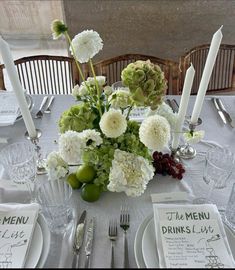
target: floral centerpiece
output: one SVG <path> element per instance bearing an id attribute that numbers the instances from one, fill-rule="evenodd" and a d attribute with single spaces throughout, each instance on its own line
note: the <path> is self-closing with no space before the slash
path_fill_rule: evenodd
<path id="1" fill-rule="evenodd" d="M 68 39 L 71 53 L 75 60 L 78 70 L 83 81 L 80 85 L 74 86 L 72 94 L 78 102 L 63 112 L 59 120 L 60 135 L 59 140 L 59 151 L 50 153 L 47 160 L 46 168 L 50 179 L 68 176 L 68 180 L 74 188 L 81 188 L 82 198 L 87 201 L 97 201 L 102 191 L 124 192 L 129 196 L 138 196 L 142 194 L 157 171 L 156 166 L 157 162 L 154 158 L 157 152 L 163 159 L 169 159 L 169 154 L 164 154 L 160 152 L 169 142 L 171 128 L 174 124 L 175 116 L 169 106 L 164 103 L 164 98 L 167 87 L 167 82 L 160 67 L 148 61 L 135 61 L 122 70 L 121 76 L 123 84 L 128 90 L 123 88 L 113 91 L 111 87 L 106 85 L 106 78 L 102 76 L 96 76 L 93 65 L 92 59 L 103 47 L 103 42 L 98 33 L 92 30 L 87 30 L 78 34 L 71 40 L 67 27 L 62 21 L 56 20 L 52 23 L 53 36 L 56 39 L 63 35 Z M 149 108 L 149 116 L 144 119 L 142 123 L 132 120 L 130 116 L 133 109 L 143 107 Z M 80 67 L 80 63 L 88 63 L 94 77 L 85 78 Z M 68 171 L 70 164 L 81 164 L 73 174 Z"/>

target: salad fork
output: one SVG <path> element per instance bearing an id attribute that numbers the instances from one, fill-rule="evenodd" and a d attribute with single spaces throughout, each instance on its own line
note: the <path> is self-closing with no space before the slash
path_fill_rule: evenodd
<path id="1" fill-rule="evenodd" d="M 47 114 L 51 113 L 51 111 L 50 106 L 51 106 L 53 101 L 55 97 L 53 96 L 51 96 L 49 100 L 48 104 L 45 110 L 44 109 L 44 113 L 49 113 Z"/>
<path id="2" fill-rule="evenodd" d="M 128 207 L 123 207 L 122 205 L 121 209 L 120 220 L 120 226 L 123 230 L 124 234 L 124 268 L 129 268 L 129 264 L 128 247 L 128 242 L 126 234 L 128 229 L 129 229 L 130 224 L 130 220 L 129 209 Z"/>
<path id="3" fill-rule="evenodd" d="M 45 96 L 43 99 L 38 112 L 36 113 L 35 118 L 42 118 L 43 114 L 42 108 L 43 108 L 47 101 L 48 97 L 49 96 Z"/>
<path id="4" fill-rule="evenodd" d="M 116 241 L 117 237 L 117 224 L 116 220 L 110 220 L 109 225 L 108 233 L 110 241 L 111 241 L 111 268 L 114 268 L 114 242 Z"/>

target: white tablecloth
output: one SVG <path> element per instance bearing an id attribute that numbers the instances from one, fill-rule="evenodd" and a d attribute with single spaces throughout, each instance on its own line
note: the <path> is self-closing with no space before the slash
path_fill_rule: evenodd
<path id="1" fill-rule="evenodd" d="M 88 219 L 95 216 L 95 233 L 93 251 L 91 262 L 91 267 L 100 268 L 110 268 L 110 241 L 108 237 L 108 222 L 110 218 L 117 218 L 119 221 L 120 207 L 124 204 L 128 204 L 130 209 L 130 229 L 128 230 L 129 250 L 130 267 L 135 268 L 137 267 L 134 255 L 134 238 L 139 225 L 143 222 L 144 218 L 153 212 L 150 194 L 155 193 L 181 191 L 185 191 L 196 196 L 201 196 L 206 195 L 209 189 L 208 185 L 204 183 L 202 177 L 205 151 L 216 143 L 223 146 L 229 145 L 232 151 L 235 152 L 235 142 L 234 138 L 235 130 L 228 126 L 224 126 L 208 96 L 205 100 L 200 117 L 203 121 L 199 129 L 205 130 L 205 136 L 204 141 L 194 146 L 198 152 L 195 158 L 184 162 L 186 169 L 183 180 L 179 181 L 168 176 L 156 176 L 150 182 L 145 192 L 142 196 L 134 198 L 128 197 L 123 193 L 113 193 L 109 192 L 103 193 L 99 201 L 92 203 L 85 202 L 81 199 L 79 190 L 73 191 L 73 200 L 72 204 L 75 209 L 75 218 L 81 214 L 85 208 L 88 214 Z M 36 127 L 42 131 L 42 136 L 40 140 L 51 141 L 58 138 L 58 122 L 60 114 L 75 102 L 73 96 L 64 96 L 62 95 L 55 98 L 51 114 L 45 114 L 42 119 L 34 119 Z M 71 267 L 72 261 L 72 253 L 71 240 L 73 233 L 73 223 L 70 228 L 64 236 L 53 235 L 49 255 L 44 267 Z M 6 185 L 7 181 L 2 180 L 8 177 L 0 170 L 0 198 L 0 202 L 7 202 L 11 201 L 20 202 L 25 198 L 26 191 L 17 189 L 13 186 Z M 0 137 L 9 137 L 9 143 L 17 141 L 24 140 L 25 128 L 23 119 L 11 126 L 0 128 Z M 232 183 L 235 179 L 233 174 L 231 180 L 227 187 L 223 190 L 217 190 L 212 194 L 220 208 L 225 207 L 229 196 Z M 121 268 L 123 264 L 123 234 L 120 228 L 118 234 L 118 239 L 115 245 L 115 263 L 117 268 Z M 232 116 L 235 115 L 235 97 L 231 96 L 222 97 L 225 105 L 230 109 Z M 33 96 L 35 105 L 32 114 L 34 115 L 42 99 L 42 96 Z M 85 257 L 84 248 L 81 250 L 80 267 L 84 267 Z M 195 97 L 191 97 L 189 106 L 188 115 L 192 112 Z M 46 181 L 46 175 L 38 177 L 38 181 Z M 174 97 L 179 101 L 179 96 Z M 4 144 L 0 144 L 0 149 L 3 145 Z"/>

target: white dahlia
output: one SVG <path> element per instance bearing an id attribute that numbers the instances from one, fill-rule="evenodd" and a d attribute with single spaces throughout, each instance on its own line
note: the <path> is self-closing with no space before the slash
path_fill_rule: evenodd
<path id="1" fill-rule="evenodd" d="M 125 117 L 124 116 L 119 110 L 111 109 L 109 111 L 105 112 L 102 116 L 99 124 L 102 132 L 104 133 L 106 137 L 112 138 L 116 138 L 123 134 L 126 130 L 127 126 L 127 122 Z"/>
<path id="2" fill-rule="evenodd" d="M 146 188 L 149 181 L 153 178 L 154 174 L 154 169 L 152 165 L 148 160 L 143 158 L 142 156 L 138 156 L 132 153 L 127 152 L 116 149 L 114 154 L 114 158 L 112 162 L 112 166 L 110 170 L 109 179 L 109 183 L 107 187 L 109 191 L 116 192 L 120 192 L 124 191 L 128 196 L 139 196 L 143 193 Z"/>
<path id="3" fill-rule="evenodd" d="M 96 31 L 90 30 L 85 30 L 74 37 L 72 41 L 72 47 L 73 45 L 75 55 L 74 56 L 80 63 L 84 63 L 89 61 L 89 59 L 93 58 L 103 47 L 103 42 L 99 35 Z M 73 55 L 73 51 L 71 47 L 70 46 L 70 50 Z"/>
<path id="4" fill-rule="evenodd" d="M 142 123 L 139 130 L 139 134 L 140 140 L 145 146 L 154 151 L 159 151 L 163 149 L 163 148 L 168 142 L 170 138 L 170 126 L 168 122 L 164 117 L 158 115 L 154 115 L 146 118 Z"/>

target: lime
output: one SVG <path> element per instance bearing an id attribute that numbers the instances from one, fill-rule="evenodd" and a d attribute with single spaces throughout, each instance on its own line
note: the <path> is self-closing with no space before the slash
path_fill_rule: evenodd
<path id="1" fill-rule="evenodd" d="M 95 169 L 91 166 L 88 164 L 84 164 L 80 166 L 79 167 L 76 172 L 76 176 L 79 181 L 83 183 L 87 183 L 92 181 L 93 180 L 94 180 L 96 173 Z"/>
<path id="2" fill-rule="evenodd" d="M 82 185 L 82 184 L 77 178 L 75 173 L 71 173 L 69 176 L 68 174 L 67 181 L 73 189 L 79 189 Z"/>
<path id="3" fill-rule="evenodd" d="M 82 187 L 81 194 L 82 199 L 89 202 L 93 202 L 98 200 L 100 196 L 100 190 L 99 186 L 96 185 L 91 183 L 92 184 L 86 184 Z"/>

